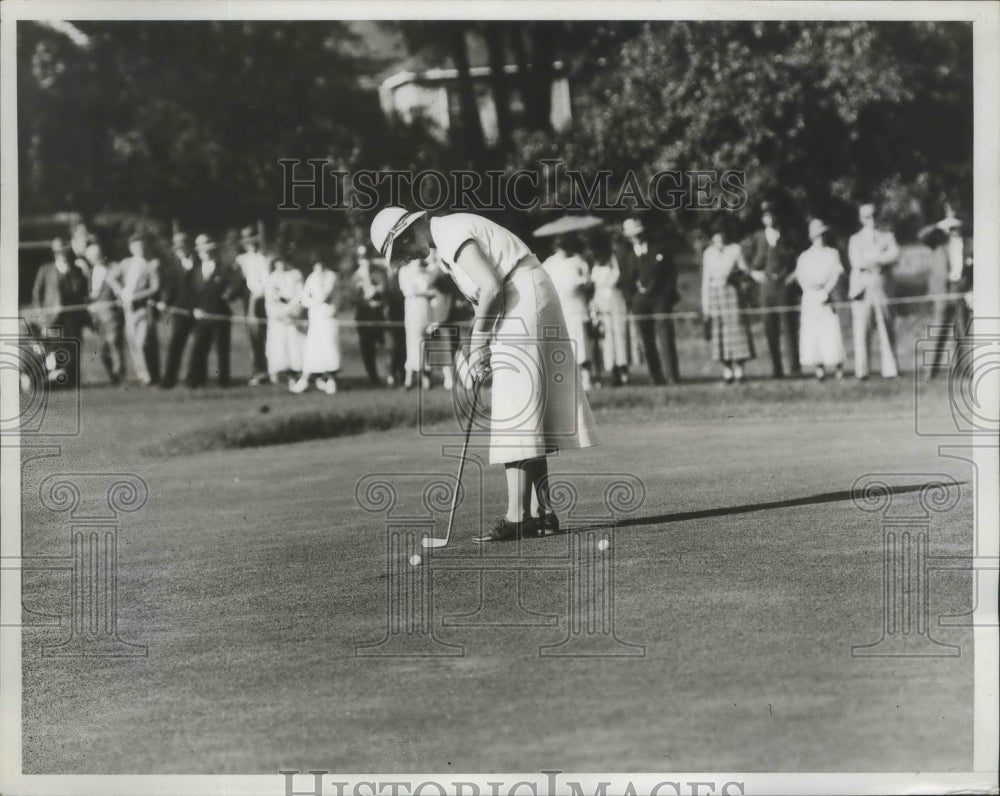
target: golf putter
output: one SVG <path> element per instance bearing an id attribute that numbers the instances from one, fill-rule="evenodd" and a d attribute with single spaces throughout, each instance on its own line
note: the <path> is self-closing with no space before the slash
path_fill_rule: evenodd
<path id="1" fill-rule="evenodd" d="M 480 389 L 484 380 L 480 379 L 475 381 L 473 388 L 472 402 L 469 415 L 458 472 L 455 490 L 452 497 L 445 537 L 422 537 L 421 542 L 423 548 L 444 548 L 449 542 L 452 530 L 467 453 L 470 437 Z"/>

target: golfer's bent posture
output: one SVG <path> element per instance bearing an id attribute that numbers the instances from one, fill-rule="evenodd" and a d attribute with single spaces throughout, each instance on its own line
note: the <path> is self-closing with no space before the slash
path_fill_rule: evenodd
<path id="1" fill-rule="evenodd" d="M 424 211 L 409 212 L 396 206 L 382 209 L 371 224 L 371 240 L 388 262 L 426 257 L 433 246 L 457 287 L 476 308 L 470 342 L 469 367 L 475 381 L 493 374 L 489 462 L 505 464 L 508 494 L 507 515 L 475 541 L 484 542 L 558 533 L 559 523 L 549 500 L 547 455 L 562 449 L 583 448 L 596 445 L 593 418 L 584 394 L 577 382 L 576 358 L 557 295 L 549 277 L 524 242 L 504 228 L 481 216 L 462 213 L 429 218 Z M 532 494 L 537 498 L 537 513 L 532 513 Z"/>

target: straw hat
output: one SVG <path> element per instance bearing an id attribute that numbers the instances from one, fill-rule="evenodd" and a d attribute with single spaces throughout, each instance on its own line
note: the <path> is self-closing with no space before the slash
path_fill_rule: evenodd
<path id="1" fill-rule="evenodd" d="M 628 218 L 623 222 L 622 226 L 623 234 L 627 237 L 634 237 L 644 233 L 644 226 L 638 219 Z"/>

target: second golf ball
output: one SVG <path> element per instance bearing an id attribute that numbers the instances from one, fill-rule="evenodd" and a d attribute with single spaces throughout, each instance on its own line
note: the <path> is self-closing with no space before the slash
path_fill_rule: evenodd
<path id="1" fill-rule="evenodd" d="M 602 539 L 598 544 L 598 549 L 602 551 L 606 551 L 610 546 L 609 539 Z"/>
<path id="2" fill-rule="evenodd" d="M 415 567 L 420 565 L 422 561 L 421 555 L 417 554 L 410 556 L 409 563 Z"/>

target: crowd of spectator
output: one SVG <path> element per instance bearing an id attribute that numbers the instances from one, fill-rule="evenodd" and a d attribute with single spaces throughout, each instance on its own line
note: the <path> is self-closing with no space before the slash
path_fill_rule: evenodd
<path id="1" fill-rule="evenodd" d="M 108 379 L 117 385 L 126 378 L 126 354 L 138 384 L 169 389 L 181 382 L 193 389 L 207 384 L 210 374 L 221 387 L 231 384 L 231 330 L 236 323 L 246 326 L 251 362 L 250 386 L 277 383 L 298 394 L 314 388 L 334 395 L 341 364 L 342 295 L 349 294 L 363 367 L 372 385 L 431 388 L 433 372 L 426 353 L 428 339 L 453 352 L 459 348 L 463 325 L 474 313 L 432 252 L 428 258 L 391 266 L 360 246 L 350 267 L 335 270 L 328 261 L 316 261 L 306 276 L 278 253 L 265 251 L 254 226 L 241 230 L 239 255 L 224 259 L 211 235 L 174 232 L 168 257 L 155 257 L 148 234 L 136 233 L 128 239 L 128 257 L 111 263 L 98 237 L 78 223 L 68 238 L 52 240 L 52 262 L 38 270 L 32 294 L 39 334 L 51 334 L 47 361 L 62 383 L 73 384 L 79 376 L 78 348 L 87 328 L 95 339 Z M 891 273 L 901 251 L 892 232 L 877 225 L 874 205 L 859 206 L 859 228 L 850 238 L 846 261 L 828 239 L 830 228 L 816 217 L 808 223 L 808 247 L 800 252 L 782 226 L 771 203 L 760 205 L 760 228 L 740 242 L 730 241 L 724 223 L 714 229 L 701 257 L 700 309 L 704 333 L 726 384 L 743 380 L 745 363 L 757 355 L 749 316 L 760 314 L 774 379 L 811 370 L 818 379 L 844 376 L 846 358 L 837 306 L 842 298 L 850 304 L 855 377 L 869 378 L 870 337 L 876 332 L 881 376 L 894 379 L 899 372 L 894 333 Z M 543 265 L 555 285 L 577 355 L 581 387 L 628 384 L 633 367 L 643 362 L 654 384 L 680 383 L 675 323 L 679 295 L 677 265 L 669 246 L 647 231 L 642 220 L 629 217 L 622 225 L 557 236 Z M 960 337 L 968 330 L 971 306 L 972 245 L 952 212 L 919 233 L 932 253 L 929 283 L 936 334 Z M 443 388 L 451 389 L 456 377 L 450 364 L 438 362 Z M 941 368 L 940 356 L 927 366 L 931 377 Z M 214 372 L 208 365 L 214 348 Z"/>

